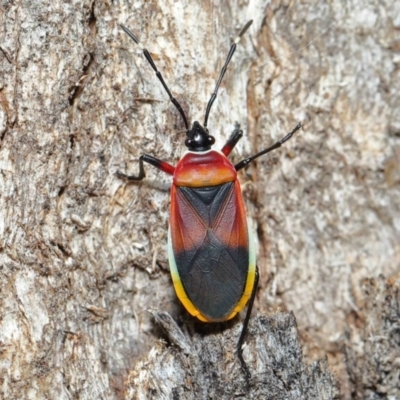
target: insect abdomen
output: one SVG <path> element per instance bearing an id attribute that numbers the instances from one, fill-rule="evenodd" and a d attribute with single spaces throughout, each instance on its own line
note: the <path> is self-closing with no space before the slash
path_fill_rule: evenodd
<path id="1" fill-rule="evenodd" d="M 249 235 L 239 182 L 237 180 L 215 186 L 197 187 L 172 187 L 171 218 L 169 241 L 169 253 L 171 272 L 177 294 L 181 301 L 191 314 L 205 321 L 223 321 L 231 318 L 245 305 L 253 287 L 255 266 L 254 254 L 250 254 L 253 247 L 249 242 Z"/>

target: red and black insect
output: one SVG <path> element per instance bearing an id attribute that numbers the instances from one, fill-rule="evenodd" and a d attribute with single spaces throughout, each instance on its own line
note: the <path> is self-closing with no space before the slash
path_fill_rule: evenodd
<path id="1" fill-rule="evenodd" d="M 187 137 L 185 143 L 188 149 L 175 167 L 150 155 L 144 154 L 139 159 L 139 175 L 126 175 L 118 171 L 117 176 L 136 181 L 145 178 L 144 161 L 172 176 L 170 225 L 168 236 L 169 263 L 173 282 L 177 296 L 190 314 L 205 322 L 219 322 L 231 319 L 249 303 L 240 337 L 237 346 L 239 360 L 246 375 L 251 376 L 242 354 L 242 348 L 258 284 L 259 274 L 255 259 L 254 243 L 252 233 L 249 229 L 237 172 L 255 159 L 281 146 L 301 127 L 300 123 L 280 141 L 260 152 L 233 165 L 227 157 L 244 134 L 238 124 L 221 151 L 211 149 L 215 141 L 214 137 L 210 135 L 207 126 L 210 111 L 229 63 L 241 38 L 253 22 L 249 20 L 232 44 L 228 55 L 206 109 L 203 126 L 196 120 L 190 128 L 181 105 L 173 96 L 156 66 L 149 52 L 140 43 L 136 36 L 124 26 L 120 25 L 124 31 L 142 50 L 145 57 L 152 67 L 172 102 L 179 112 L 185 124 Z"/>

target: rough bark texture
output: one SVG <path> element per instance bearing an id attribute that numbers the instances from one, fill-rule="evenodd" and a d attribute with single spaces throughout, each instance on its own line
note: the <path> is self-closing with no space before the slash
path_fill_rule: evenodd
<path id="1" fill-rule="evenodd" d="M 252 375 L 250 380 L 246 380 L 240 368 L 235 352 L 237 339 L 240 333 L 241 326 L 221 332 L 215 329 L 205 335 L 193 332 L 189 335 L 183 334 L 168 313 L 155 313 L 155 318 L 161 323 L 168 335 L 172 346 L 167 348 L 161 342 L 152 350 L 146 360 L 138 363 L 129 376 L 127 384 L 127 399 L 277 399 L 313 399 L 317 400 L 338 399 L 339 395 L 334 379 L 328 370 L 326 361 L 306 365 L 302 364 L 302 354 L 294 314 L 277 314 L 269 317 L 263 316 L 253 319 L 248 332 L 248 345 L 244 352 Z"/>
<path id="2" fill-rule="evenodd" d="M 366 279 L 363 283 L 362 288 L 365 294 L 364 315 L 365 319 L 362 324 L 349 324 L 347 332 L 346 349 L 347 367 L 355 398 L 370 399 L 398 399 L 400 395 L 400 288 L 399 275 L 386 282 L 381 276 L 377 279 Z"/>
<path id="3" fill-rule="evenodd" d="M 254 163 L 240 175 L 249 215 L 256 234 L 261 281 L 254 309 L 260 316 L 252 321 L 247 355 L 256 371 L 247 398 L 262 392 L 266 399 L 273 381 L 289 393 L 286 398 L 308 398 L 301 390 L 331 387 L 331 399 L 336 395 L 331 371 L 338 381 L 343 399 L 399 399 L 399 366 L 400 166 L 400 2 L 391 0 L 298 2 L 278 0 L 226 1 L 28 1 L 4 1 L 0 2 L 0 356 L 0 397 L 7 399 L 95 399 L 132 398 L 145 386 L 135 387 L 139 369 L 154 380 L 150 367 L 160 371 L 156 355 L 164 354 L 177 375 L 184 377 L 185 356 L 197 367 L 203 362 L 158 342 L 164 336 L 148 309 L 167 310 L 182 328 L 193 323 L 176 300 L 170 280 L 165 247 L 168 222 L 168 177 L 148 166 L 146 182 L 130 185 L 115 176 L 116 169 L 137 174 L 137 157 L 146 152 L 175 164 L 183 151 L 184 125 L 138 48 L 118 27 L 118 23 L 127 24 L 150 50 L 160 70 L 191 121 L 200 120 L 232 40 L 247 19 L 255 21 L 237 49 L 210 116 L 209 126 L 220 148 L 238 121 L 246 133 L 232 157 L 236 161 L 264 148 L 302 121 L 305 129 L 282 148 Z M 190 330 L 184 334 L 188 344 L 209 360 L 217 343 L 224 343 L 217 373 L 202 371 L 205 382 L 186 383 L 175 390 L 183 398 L 205 388 L 214 394 L 222 384 L 228 393 L 242 393 L 243 383 L 232 354 L 240 323 L 236 319 L 221 333 L 202 335 Z M 282 360 L 290 360 L 290 349 L 296 349 L 295 364 L 274 366 L 275 348 L 267 343 L 283 325 L 288 327 L 282 334 Z M 294 387 L 286 386 L 281 374 L 295 368 Z M 270 357 L 259 361 L 256 350 L 261 342 Z M 293 311 L 302 345 L 301 353 L 293 317 L 275 311 Z M 305 376 L 311 376 L 308 386 L 297 387 Z M 312 363 L 327 358 L 327 364 Z"/>

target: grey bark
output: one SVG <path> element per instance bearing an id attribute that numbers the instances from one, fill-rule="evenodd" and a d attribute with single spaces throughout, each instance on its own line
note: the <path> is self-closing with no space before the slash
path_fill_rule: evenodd
<path id="1" fill-rule="evenodd" d="M 376 279 L 366 279 L 362 284 L 362 289 L 365 295 L 364 314 L 365 319 L 362 323 L 350 324 L 346 332 L 346 363 L 355 398 L 372 399 L 380 398 L 395 399 L 399 398 L 400 387 L 400 288 L 398 275 L 387 281 L 382 276 Z"/>
<path id="2" fill-rule="evenodd" d="M 127 399 L 222 399 L 313 399 L 317 400 L 332 399 L 339 399 L 339 392 L 334 378 L 328 369 L 326 360 L 305 365 L 302 359 L 302 352 L 294 316 L 288 313 L 281 313 L 269 316 L 260 316 L 253 319 L 247 336 L 247 346 L 244 353 L 252 373 L 251 379 L 247 380 L 241 370 L 235 353 L 237 338 L 240 334 L 241 326 L 226 330 L 214 329 L 214 332 L 183 334 L 168 313 L 159 312 L 154 314 L 157 321 L 163 326 L 169 337 L 170 345 L 167 349 L 164 343 L 159 343 L 145 360 L 137 364 L 130 373 L 127 385 Z"/>
<path id="3" fill-rule="evenodd" d="M 311 2 L 281 1 L 166 2 L 80 1 L 2 1 L 0 13 L 0 300 L 0 398 L 103 399 L 134 397 L 136 375 L 141 367 L 145 377 L 160 369 L 155 356 L 164 354 L 181 377 L 184 357 L 174 344 L 159 343 L 164 336 L 148 309 L 167 311 L 184 331 L 193 322 L 178 303 L 171 285 L 165 247 L 168 223 L 168 177 L 148 166 L 146 182 L 130 185 L 115 176 L 116 169 L 137 174 L 137 157 L 146 152 L 175 164 L 183 151 L 184 131 L 182 121 L 135 44 L 118 29 L 118 22 L 127 25 L 149 49 L 173 92 L 192 121 L 201 119 L 232 39 L 249 18 L 255 21 L 239 45 L 211 113 L 209 126 L 220 148 L 238 121 L 246 134 L 231 157 L 235 162 L 266 147 L 302 120 L 305 129 L 282 148 L 256 162 L 240 175 L 248 213 L 255 233 L 261 278 L 247 348 L 255 373 L 248 397 L 254 396 L 273 382 L 286 389 L 281 375 L 295 367 L 293 398 L 306 398 L 322 379 L 334 399 L 336 395 L 333 373 L 344 399 L 400 398 L 398 376 L 400 351 L 398 338 L 400 243 L 400 3 L 389 0 Z M 190 330 L 183 334 L 194 355 L 210 357 L 216 343 L 224 343 L 217 375 L 209 367 L 198 386 L 214 392 L 222 386 L 236 394 L 242 382 L 233 352 L 241 320 L 235 320 L 225 328 L 209 327 L 210 335 Z M 281 336 L 292 340 L 282 352 L 282 360 L 295 360 L 278 368 L 273 362 L 277 350 L 264 341 L 278 332 L 257 330 L 264 319 L 272 327 L 281 322 L 289 328 Z M 269 358 L 257 363 L 257 343 L 264 343 Z M 177 387 L 190 398 L 195 382 Z M 298 345 L 294 317 L 303 348 Z M 312 376 L 305 387 L 302 382 L 304 376 Z M 197 366 L 203 358 L 190 360 Z M 298 355 L 290 359 L 290 348 Z"/>

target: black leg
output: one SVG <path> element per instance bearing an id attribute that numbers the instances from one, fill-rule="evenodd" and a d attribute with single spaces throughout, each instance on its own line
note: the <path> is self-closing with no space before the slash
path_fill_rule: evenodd
<path id="1" fill-rule="evenodd" d="M 234 166 L 236 170 L 239 170 L 245 167 L 251 162 L 255 159 L 261 156 L 278 148 L 292 137 L 295 132 L 302 128 L 302 124 L 298 122 L 298 125 L 282 139 L 273 145 L 251 157 L 244 159 Z"/>
<path id="2" fill-rule="evenodd" d="M 135 176 L 136 175 L 128 175 L 124 174 L 119 171 L 116 172 L 116 175 L 120 177 L 128 180 L 139 181 L 144 179 L 145 175 L 144 166 L 144 161 L 150 164 L 164 172 L 170 175 L 174 173 L 175 168 L 171 165 L 152 156 L 144 154 L 139 159 L 139 175 Z"/>
<path id="3" fill-rule="evenodd" d="M 241 31 L 232 44 L 226 60 L 224 65 L 222 69 L 213 93 L 212 94 L 207 106 L 206 111 L 204 123 L 204 127 L 207 127 L 207 124 L 210 111 L 214 101 L 215 101 L 219 87 L 226 72 L 229 63 L 236 49 L 238 43 L 239 43 L 240 39 L 252 24 L 253 20 L 249 20 L 246 24 Z"/>
<path id="4" fill-rule="evenodd" d="M 247 330 L 252 309 L 259 281 L 259 270 L 257 266 L 256 267 L 255 280 L 253 290 L 249 302 L 245 318 L 240 336 L 237 345 L 237 351 L 241 366 L 244 373 L 247 379 L 251 378 L 250 372 L 243 358 L 242 349 Z"/>
<path id="5" fill-rule="evenodd" d="M 228 140 L 221 150 L 224 155 L 227 156 L 229 155 L 238 142 L 243 136 L 243 132 L 240 128 L 240 125 L 237 123 L 235 123 L 235 128 Z"/>
<path id="6" fill-rule="evenodd" d="M 184 122 L 186 129 L 190 129 L 184 112 L 181 106 L 174 96 L 173 96 L 165 82 L 161 74 L 158 70 L 155 64 L 153 59 L 147 49 L 143 47 L 135 35 L 127 28 L 121 24 L 120 26 L 123 30 L 142 50 L 145 57 L 149 63 L 156 74 L 157 77 L 163 86 L 169 97 L 171 101 L 178 110 Z"/>

